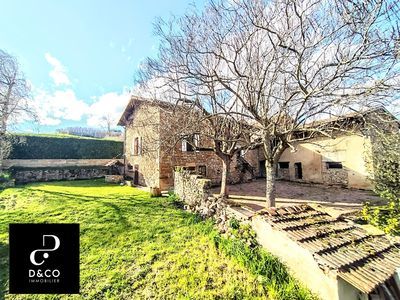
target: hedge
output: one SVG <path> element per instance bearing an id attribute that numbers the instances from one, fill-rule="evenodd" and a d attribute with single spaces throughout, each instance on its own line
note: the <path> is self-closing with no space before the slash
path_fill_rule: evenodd
<path id="1" fill-rule="evenodd" d="M 96 139 L 86 139 L 71 137 L 54 137 L 46 136 L 20 135 L 13 143 L 12 149 L 8 159 L 102 159 L 121 158 L 123 153 L 123 143 L 119 141 Z"/>

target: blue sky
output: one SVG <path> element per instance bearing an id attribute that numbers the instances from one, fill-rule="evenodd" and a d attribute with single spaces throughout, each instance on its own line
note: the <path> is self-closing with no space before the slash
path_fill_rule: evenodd
<path id="1" fill-rule="evenodd" d="M 18 125 L 18 131 L 27 131 L 52 132 L 59 128 L 70 126 L 101 126 L 100 116 L 105 113 L 114 118 L 120 113 L 128 99 L 127 92 L 134 85 L 134 75 L 144 57 L 157 55 L 158 40 L 153 33 L 153 23 L 157 17 L 168 18 L 172 15 L 182 15 L 194 2 L 197 7 L 203 6 L 203 0 L 194 1 L 184 0 L 161 1 L 149 0 L 145 1 L 125 0 L 116 1 L 96 0 L 15 0 L 1 2 L 2 15 L 0 19 L 0 48 L 11 54 L 17 58 L 26 77 L 32 85 L 33 100 L 32 106 L 38 108 L 41 123 L 37 125 L 26 123 Z"/>

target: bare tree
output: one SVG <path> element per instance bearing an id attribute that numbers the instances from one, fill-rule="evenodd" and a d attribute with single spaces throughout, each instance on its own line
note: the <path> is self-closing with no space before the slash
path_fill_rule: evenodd
<path id="1" fill-rule="evenodd" d="M 173 150 L 176 144 L 183 139 L 188 140 L 188 136 L 198 135 L 203 139 L 212 141 L 212 149 L 221 160 L 222 165 L 220 196 L 228 196 L 228 183 L 230 175 L 230 168 L 233 156 L 241 150 L 249 145 L 249 126 L 238 113 L 237 105 L 230 94 L 225 92 L 225 90 L 217 81 L 209 80 L 209 75 L 204 75 L 202 71 L 209 71 L 210 65 L 191 56 L 191 48 L 187 40 L 183 46 L 181 39 L 169 39 L 169 45 L 163 49 L 159 60 L 148 60 L 142 67 L 139 81 L 144 89 L 161 88 L 167 93 L 168 97 L 164 94 L 162 98 L 171 102 L 173 108 L 170 112 L 167 134 L 161 142 L 168 148 Z M 165 33 L 160 26 L 158 32 L 166 38 L 170 37 L 171 33 Z M 161 80 L 159 84 L 155 86 L 151 79 L 156 77 Z M 176 48 L 181 55 L 177 56 Z M 199 145 L 191 145 L 195 148 Z M 151 82 L 151 86 L 147 83 Z"/>
<path id="2" fill-rule="evenodd" d="M 3 160 L 8 154 L 11 148 L 10 137 L 6 134 L 10 125 L 16 122 L 18 117 L 36 116 L 30 108 L 27 100 L 30 94 L 30 90 L 28 85 L 17 61 L 15 58 L 4 51 L 0 49 L 0 169 Z"/>
<path id="3" fill-rule="evenodd" d="M 314 0 L 301 1 L 287 0 L 238 0 L 227 2 L 211 2 L 202 13 L 193 12 L 170 22 L 161 22 L 157 29 L 162 42 L 158 59 L 148 61 L 149 68 L 157 71 L 152 75 L 164 78 L 170 88 L 177 93 L 177 98 L 184 96 L 196 102 L 205 97 L 220 108 L 220 102 L 213 92 L 215 91 L 234 102 L 233 109 L 212 111 L 212 115 L 225 114 L 236 120 L 241 118 L 253 126 L 252 146 L 263 146 L 266 161 L 266 197 L 268 206 L 275 206 L 275 167 L 284 149 L 291 148 L 295 152 L 297 143 L 321 136 L 331 136 L 335 132 L 349 129 L 339 122 L 329 123 L 319 122 L 322 118 L 341 115 L 346 112 L 359 112 L 377 105 L 387 104 L 398 96 L 400 85 L 399 73 L 400 69 L 399 6 L 392 0 L 351 1 L 339 0 L 334 1 Z M 199 106 L 209 108 L 210 104 Z"/>
<path id="4" fill-rule="evenodd" d="M 110 114 L 105 114 L 105 115 L 101 117 L 101 121 L 104 122 L 102 126 L 106 131 L 108 136 L 110 136 L 112 131 L 112 127 L 115 123 L 115 118 Z"/>

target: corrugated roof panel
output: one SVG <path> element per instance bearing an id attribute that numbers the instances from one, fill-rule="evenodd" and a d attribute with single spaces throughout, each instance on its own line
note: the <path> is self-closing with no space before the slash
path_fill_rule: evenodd
<path id="1" fill-rule="evenodd" d="M 400 263 L 400 250 L 396 247 L 392 247 L 385 252 L 370 258 L 361 265 L 354 265 L 339 271 L 338 276 L 350 283 L 365 293 L 370 293 L 380 284 L 384 283 L 394 275 Z"/>
<path id="2" fill-rule="evenodd" d="M 275 209 L 264 209 L 261 213 L 270 224 L 276 229 L 286 233 L 292 239 L 311 252 L 319 265 L 337 271 L 339 277 L 348 282 L 364 293 L 369 293 L 389 280 L 400 266 L 400 254 L 399 245 L 394 245 L 384 236 L 371 236 L 363 229 L 345 220 L 330 217 L 327 213 L 317 211 L 307 205 L 292 206 Z"/>

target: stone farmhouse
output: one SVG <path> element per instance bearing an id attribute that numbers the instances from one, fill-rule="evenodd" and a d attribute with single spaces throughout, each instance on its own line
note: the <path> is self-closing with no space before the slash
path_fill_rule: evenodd
<path id="1" fill-rule="evenodd" d="M 211 180 L 212 184 L 218 185 L 221 179 L 222 163 L 220 159 L 212 150 L 212 141 L 199 133 L 181 140 L 175 144 L 172 150 L 161 143 L 168 133 L 168 123 L 171 117 L 172 104 L 165 102 L 132 96 L 118 123 L 125 128 L 124 149 L 125 175 L 131 177 L 134 184 L 159 188 L 163 190 L 173 187 L 173 171 L 177 166 L 191 171 Z M 372 188 L 368 178 L 365 155 L 371 148 L 371 138 L 360 128 L 357 133 L 345 134 L 339 134 L 335 138 L 321 137 L 296 145 L 295 150 L 286 149 L 282 155 L 276 170 L 277 178 L 292 181 L 337 185 L 350 188 L 367 189 Z M 246 151 L 241 151 L 232 161 L 229 183 L 236 183 L 257 178 L 265 177 L 265 160 L 262 149 L 257 148 Z M 358 123 L 357 115 L 346 115 L 341 118 L 331 119 L 324 122 L 346 122 L 350 124 Z"/>
<path id="2" fill-rule="evenodd" d="M 220 158 L 215 154 L 212 148 L 212 141 L 198 133 L 177 143 L 172 150 L 158 141 L 165 139 L 168 133 L 168 128 L 166 124 L 170 118 L 172 107 L 170 103 L 136 97 L 132 97 L 117 124 L 125 128 L 124 150 L 125 170 L 125 175 L 132 178 L 134 184 L 165 189 L 172 187 L 174 181 L 173 172 L 176 167 L 181 167 L 210 179 L 214 185 L 219 184 L 221 179 L 222 165 Z M 257 151 L 251 151 L 242 157 L 235 157 L 232 161 L 230 182 L 237 182 L 254 178 L 260 171 L 249 166 L 258 166 L 259 159 Z"/>

